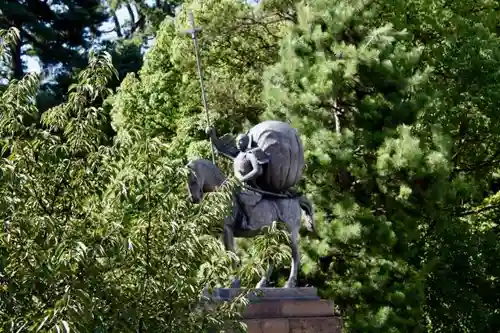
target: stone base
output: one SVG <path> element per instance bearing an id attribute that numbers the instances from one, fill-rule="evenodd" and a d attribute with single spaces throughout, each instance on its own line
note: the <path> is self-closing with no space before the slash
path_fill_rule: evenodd
<path id="1" fill-rule="evenodd" d="M 248 333 L 341 333 L 342 329 L 342 322 L 341 318 L 333 314 L 333 304 L 327 300 L 322 300 L 318 297 L 316 288 L 264 288 L 257 290 L 249 295 L 249 304 L 242 314 L 244 321 L 248 327 Z M 226 300 L 230 300 L 242 292 L 244 289 L 228 288 L 221 288 L 215 290 L 210 298 L 222 301 Z M 209 296 L 206 291 L 205 296 Z"/>
<path id="2" fill-rule="evenodd" d="M 249 293 L 248 298 L 251 303 L 278 300 L 320 300 L 320 298 L 317 294 L 317 289 L 312 287 L 307 287 L 305 288 L 263 288 L 257 289 L 253 292 Z M 205 289 L 204 295 L 218 301 L 229 301 L 245 291 L 243 288 L 216 288 L 211 295 Z"/>

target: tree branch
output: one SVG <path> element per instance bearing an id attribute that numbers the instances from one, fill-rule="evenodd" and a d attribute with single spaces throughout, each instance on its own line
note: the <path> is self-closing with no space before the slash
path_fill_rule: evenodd
<path id="1" fill-rule="evenodd" d="M 500 209 L 500 205 L 489 205 L 479 209 L 466 211 L 461 213 L 456 216 L 461 217 L 468 216 L 470 215 L 482 213 L 491 210 L 496 209 Z"/>

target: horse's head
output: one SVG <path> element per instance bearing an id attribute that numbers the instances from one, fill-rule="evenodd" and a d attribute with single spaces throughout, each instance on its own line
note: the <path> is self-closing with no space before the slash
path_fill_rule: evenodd
<path id="1" fill-rule="evenodd" d="M 199 203 L 203 199 L 204 193 L 214 191 L 225 181 L 225 177 L 219 169 L 210 161 L 203 159 L 197 159 L 189 162 L 186 166 L 189 171 L 187 182 L 187 186 L 190 200 L 194 203 Z"/>
<path id="2" fill-rule="evenodd" d="M 187 181 L 187 187 L 189 195 L 189 199 L 190 199 L 192 203 L 198 203 L 202 200 L 203 196 L 203 185 L 198 175 L 198 171 L 194 163 L 191 162 L 187 164 L 188 172 L 189 170 Z"/>

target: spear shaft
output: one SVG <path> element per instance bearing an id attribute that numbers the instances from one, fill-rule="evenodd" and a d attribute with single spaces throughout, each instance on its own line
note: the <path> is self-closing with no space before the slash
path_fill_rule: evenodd
<path id="1" fill-rule="evenodd" d="M 207 123 L 209 128 L 211 127 L 210 119 L 209 115 L 208 106 L 204 85 L 203 78 L 203 73 L 201 67 L 201 63 L 199 53 L 197 34 L 203 29 L 195 27 L 194 15 L 191 9 L 188 13 L 188 17 L 191 27 L 192 28 L 186 32 L 192 35 L 191 36 L 193 41 L 196 59 L 198 77 L 200 82 L 201 92 L 203 104 L 205 110 L 206 118 Z M 212 157 L 212 161 L 215 165 L 215 156 L 214 149 L 211 136 L 210 138 L 211 150 Z"/>

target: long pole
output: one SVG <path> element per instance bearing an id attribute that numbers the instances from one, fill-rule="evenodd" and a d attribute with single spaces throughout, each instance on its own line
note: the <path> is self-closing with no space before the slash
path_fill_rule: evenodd
<path id="1" fill-rule="evenodd" d="M 205 89 L 204 86 L 202 69 L 201 68 L 201 63 L 199 53 L 197 35 L 202 29 L 200 28 L 196 28 L 194 18 L 193 12 L 190 10 L 188 13 L 188 17 L 191 27 L 191 29 L 187 32 L 190 33 L 193 40 L 195 52 L 197 68 L 200 83 L 203 105 L 205 110 L 206 118 L 207 123 L 208 127 L 211 127 L 210 119 L 209 115 L 208 106 Z M 210 136 L 211 151 L 212 157 L 212 161 L 215 165 L 215 155 L 212 140 Z"/>

